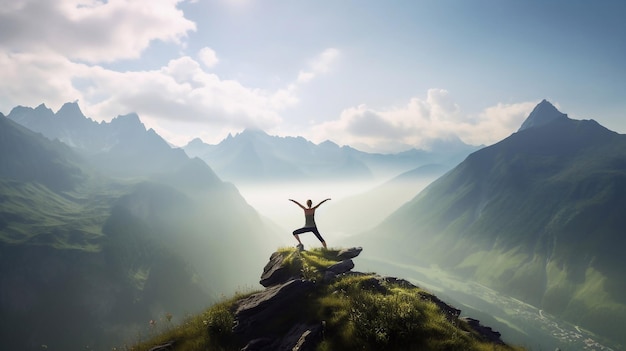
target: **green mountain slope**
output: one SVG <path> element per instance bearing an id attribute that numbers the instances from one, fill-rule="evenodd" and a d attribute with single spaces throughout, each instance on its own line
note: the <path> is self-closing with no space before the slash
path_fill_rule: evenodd
<path id="1" fill-rule="evenodd" d="M 376 241 L 382 255 L 387 247 L 402 248 L 406 262 L 436 263 L 484 284 L 533 304 L 567 320 L 626 345 L 621 328 L 626 322 L 626 282 L 621 271 L 626 265 L 626 256 L 620 251 L 626 246 L 626 218 L 623 214 L 626 207 L 626 136 L 612 132 L 592 120 L 572 120 L 563 115 L 543 123 L 536 112 L 530 125 L 498 143 L 475 152 L 453 170 L 433 183 L 363 239 Z M 389 233 L 383 239 L 379 233 Z"/>
<path id="2" fill-rule="evenodd" d="M 155 316 L 170 312 L 176 319 L 204 307 L 223 293 L 231 292 L 256 280 L 256 273 L 243 268 L 225 266 L 235 250 L 244 253 L 238 262 L 244 267 L 261 264 L 271 250 L 270 231 L 232 185 L 221 182 L 205 163 L 187 158 L 181 151 L 175 162 L 150 169 L 142 176 L 140 166 L 132 169 L 133 178 L 110 178 L 93 169 L 89 155 L 79 153 L 57 141 L 51 141 L 0 116 L 0 269 L 0 338 L 7 349 L 40 350 L 43 345 L 52 349 L 106 349 L 110 345 L 135 338 L 138 329 Z"/>

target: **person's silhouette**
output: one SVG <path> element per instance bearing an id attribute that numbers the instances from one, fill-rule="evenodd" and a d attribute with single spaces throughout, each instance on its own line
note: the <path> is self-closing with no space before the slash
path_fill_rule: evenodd
<path id="1" fill-rule="evenodd" d="M 325 241 L 319 232 L 316 225 L 314 215 L 315 217 L 315 211 L 321 204 L 332 199 L 328 198 L 315 205 L 317 206 L 312 207 L 312 203 L 311 199 L 307 200 L 307 208 L 293 199 L 289 199 L 289 201 L 293 202 L 297 205 L 304 210 L 305 218 L 305 225 L 301 228 L 297 229 L 293 231 L 293 235 L 299 243 L 299 247 L 303 245 L 298 235 L 307 232 L 313 232 L 322 244 L 324 248 L 328 248 Z"/>

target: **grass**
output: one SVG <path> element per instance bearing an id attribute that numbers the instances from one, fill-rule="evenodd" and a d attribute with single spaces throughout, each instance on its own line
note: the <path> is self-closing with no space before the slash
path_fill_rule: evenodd
<path id="1" fill-rule="evenodd" d="M 0 242 L 12 244 L 27 244 L 51 246 L 58 249 L 74 249 L 92 252 L 100 251 L 100 240 L 103 235 L 101 227 L 109 214 L 111 205 L 116 195 L 105 189 L 88 189 L 71 192 L 57 193 L 38 183 L 27 183 L 4 179 L 0 181 Z M 95 194 L 92 190 L 99 190 Z"/>
<path id="2" fill-rule="evenodd" d="M 422 298 L 421 293 L 428 293 L 418 287 L 384 281 L 374 274 L 341 275 L 331 283 L 325 284 L 318 283 L 313 293 L 304 302 L 303 312 L 296 316 L 285 314 L 272 319 L 270 328 L 285 328 L 285 324 L 293 325 L 295 317 L 304 322 L 316 321 L 324 325 L 323 340 L 317 347 L 318 351 L 335 350 L 518 350 L 518 348 L 486 342 L 465 323 L 442 312 L 436 304 Z M 125 349 L 136 351 L 146 351 L 155 346 L 174 341 L 174 351 L 214 350 L 219 351 L 239 350 L 244 346 L 231 331 L 235 317 L 234 312 L 239 300 L 255 292 L 244 294 L 237 294 L 212 306 L 200 314 L 190 317 L 178 325 L 150 339 Z M 320 281 L 322 270 L 337 262 L 336 256 L 339 251 L 321 249 L 299 252 L 293 249 L 279 249 L 287 264 L 301 270 L 302 275 L 311 280 Z"/>

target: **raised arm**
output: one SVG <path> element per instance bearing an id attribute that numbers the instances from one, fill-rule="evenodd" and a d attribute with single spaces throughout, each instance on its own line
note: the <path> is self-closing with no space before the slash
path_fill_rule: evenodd
<path id="1" fill-rule="evenodd" d="M 292 199 L 290 199 L 288 200 L 296 204 L 304 210 L 305 209 L 306 209 L 303 205 L 296 201 Z"/>
<path id="2" fill-rule="evenodd" d="M 327 201 L 331 200 L 332 199 L 328 198 L 324 200 L 320 202 L 320 203 L 313 207 L 313 209 L 317 209 L 320 205 Z"/>

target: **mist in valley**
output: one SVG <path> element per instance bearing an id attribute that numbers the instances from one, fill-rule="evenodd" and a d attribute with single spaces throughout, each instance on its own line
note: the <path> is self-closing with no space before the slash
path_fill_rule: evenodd
<path id="1" fill-rule="evenodd" d="M 341 180 L 307 181 L 256 184 L 252 183 L 240 183 L 235 186 L 248 203 L 261 215 L 267 218 L 279 228 L 284 239 L 281 244 L 291 245 L 296 242 L 291 236 L 292 231 L 304 225 L 304 217 L 301 209 L 288 200 L 293 199 L 305 205 L 307 199 L 311 199 L 314 205 L 327 198 L 333 199 L 323 204 L 316 212 L 316 224 L 331 247 L 339 239 L 344 239 L 361 233 L 377 225 L 389 215 L 415 196 L 424 188 L 434 180 L 434 175 L 417 179 L 405 180 L 396 178 L 350 182 Z M 314 246 L 318 240 L 312 235 L 304 234 L 300 237 Z"/>

